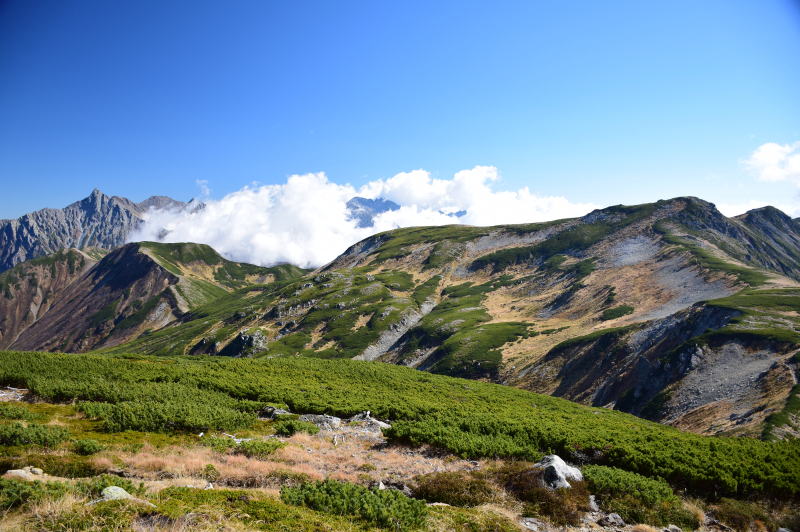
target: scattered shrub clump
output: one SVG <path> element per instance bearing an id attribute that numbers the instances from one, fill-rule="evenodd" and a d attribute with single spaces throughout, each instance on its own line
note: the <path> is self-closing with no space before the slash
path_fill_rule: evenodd
<path id="1" fill-rule="evenodd" d="M 713 508 L 712 512 L 718 520 L 736 530 L 761 530 L 766 529 L 773 530 L 779 527 L 765 510 L 756 504 L 727 498 L 722 498 Z M 761 522 L 761 527 L 757 526 L 756 522 Z"/>
<path id="2" fill-rule="evenodd" d="M 570 481 L 571 488 L 554 490 L 544 487 L 543 480 L 543 470 L 532 468 L 530 463 L 522 462 L 509 462 L 494 469 L 492 473 L 508 492 L 512 494 L 524 503 L 524 514 L 544 518 L 557 525 L 564 526 L 571 526 L 580 525 L 583 514 L 588 511 L 589 493 L 585 482 Z"/>
<path id="3" fill-rule="evenodd" d="M 243 441 L 235 447 L 235 453 L 244 455 L 250 458 L 255 458 L 262 459 L 272 454 L 278 449 L 286 445 L 285 443 L 278 440 L 253 440 Z"/>
<path id="4" fill-rule="evenodd" d="M 425 522 L 427 514 L 426 504 L 422 501 L 410 498 L 397 490 L 385 490 L 369 489 L 358 485 L 330 480 L 303 484 L 296 487 L 285 487 L 281 489 L 281 498 L 285 503 L 305 507 L 339 516 L 355 516 L 370 524 L 397 530 L 406 530 L 421 527 Z"/>
<path id="5" fill-rule="evenodd" d="M 298 432 L 305 432 L 312 435 L 319 433 L 320 429 L 312 423 L 295 419 L 281 419 L 276 422 L 274 426 L 276 434 L 282 436 L 291 436 Z"/>
<path id="6" fill-rule="evenodd" d="M 98 453 L 104 449 L 104 447 L 101 443 L 94 439 L 79 439 L 74 442 L 73 446 L 75 453 L 86 456 Z"/>
<path id="7" fill-rule="evenodd" d="M 632 314 L 634 310 L 633 306 L 625 305 L 619 306 L 604 310 L 599 318 L 603 321 L 611 320 L 627 315 Z"/>
<path id="8" fill-rule="evenodd" d="M 0 425 L 0 445 L 7 445 L 11 446 L 24 445 L 37 445 L 45 447 L 53 447 L 67 439 L 69 434 L 66 428 L 41 425 L 37 424 L 24 425 L 18 422 L 6 425 Z"/>
<path id="9" fill-rule="evenodd" d="M 204 446 L 209 447 L 213 450 L 220 453 L 224 453 L 237 447 L 237 443 L 232 439 L 228 437 L 212 436 L 206 436 L 201 439 L 200 443 Z"/>
<path id="10" fill-rule="evenodd" d="M 671 523 L 694 529 L 700 525 L 693 513 L 684 509 L 680 500 L 674 493 L 671 487 L 663 480 L 649 478 L 630 472 L 607 466 L 591 465 L 582 469 L 591 491 L 598 497 L 600 504 L 604 510 L 617 513 L 627 522 L 666 525 Z"/>
<path id="11" fill-rule="evenodd" d="M 415 497 L 431 502 L 439 502 L 449 504 L 453 506 L 470 507 L 476 506 L 490 502 L 496 496 L 498 488 L 483 474 L 476 472 L 456 471 L 452 472 L 439 472 L 416 476 L 413 492 Z"/>
<path id="12" fill-rule="evenodd" d="M 34 414 L 27 409 L 19 405 L 4 402 L 0 404 L 0 419 L 25 420 L 29 421 L 36 418 L 35 414 Z"/>
<path id="13" fill-rule="evenodd" d="M 26 482 L 13 479 L 0 478 L 0 508 L 5 510 L 21 506 L 30 503 L 34 503 L 47 498 L 56 498 L 68 493 L 68 488 L 65 484 L 56 482 Z"/>

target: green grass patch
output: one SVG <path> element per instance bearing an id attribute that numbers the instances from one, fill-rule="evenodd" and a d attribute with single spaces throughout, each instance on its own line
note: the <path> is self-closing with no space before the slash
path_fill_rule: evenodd
<path id="1" fill-rule="evenodd" d="M 632 314 L 634 311 L 634 307 L 627 305 L 623 305 L 615 307 L 608 309 L 606 309 L 601 313 L 600 318 L 602 321 L 606 321 L 616 319 L 626 315 Z"/>

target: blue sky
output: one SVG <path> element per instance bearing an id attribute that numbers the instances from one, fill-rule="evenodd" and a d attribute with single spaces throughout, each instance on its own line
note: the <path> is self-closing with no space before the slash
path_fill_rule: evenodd
<path id="1" fill-rule="evenodd" d="M 356 186 L 421 167 L 440 179 L 476 165 L 495 166 L 501 174 L 497 189 L 528 187 L 534 194 L 563 196 L 574 202 L 598 204 L 635 203 L 688 194 L 722 203 L 743 204 L 754 201 L 798 207 L 798 180 L 760 181 L 742 162 L 764 143 L 789 145 L 800 140 L 800 5 L 789 0 L 518 2 L 268 2 L 4 0 L 0 10 L 0 219 L 46 206 L 59 207 L 85 196 L 94 187 L 136 200 L 160 193 L 187 200 L 198 193 L 197 180 L 206 180 L 216 198 L 254 182 L 282 184 L 291 173 L 325 172 L 331 180 Z"/>

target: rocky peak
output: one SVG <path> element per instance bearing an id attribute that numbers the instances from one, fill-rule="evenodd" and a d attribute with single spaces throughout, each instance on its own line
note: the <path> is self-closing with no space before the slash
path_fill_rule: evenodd
<path id="1" fill-rule="evenodd" d="M 776 208 L 771 206 L 767 206 L 750 210 L 743 214 L 735 218 L 748 225 L 757 226 L 768 226 L 782 228 L 785 230 L 790 230 L 797 231 L 800 227 L 796 224 L 798 223 L 783 212 Z"/>
<path id="2" fill-rule="evenodd" d="M 143 211 L 150 207 L 181 206 L 185 204 L 162 196 L 149 198 L 139 205 L 125 198 L 107 195 L 95 188 L 90 195 L 61 209 L 42 209 L 25 215 L 17 219 L 0 221 L 0 271 L 4 271 L 26 260 L 50 254 L 62 249 L 94 247 L 104 249 L 113 249 L 125 243 L 129 234 L 141 223 Z"/>
<path id="3" fill-rule="evenodd" d="M 350 219 L 357 221 L 357 227 L 370 227 L 374 225 L 374 217 L 380 213 L 396 210 L 400 208 L 398 204 L 392 201 L 381 198 L 372 199 L 361 197 L 352 197 L 346 204 Z"/>

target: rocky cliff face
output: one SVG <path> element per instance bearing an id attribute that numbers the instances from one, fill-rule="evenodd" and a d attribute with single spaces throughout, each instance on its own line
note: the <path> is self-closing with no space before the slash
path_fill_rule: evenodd
<path id="1" fill-rule="evenodd" d="M 129 234 L 142 221 L 142 214 L 151 208 L 182 208 L 184 203 L 162 196 L 154 196 L 140 203 L 135 203 L 120 197 L 110 197 L 95 189 L 90 196 L 61 209 L 44 209 L 27 214 L 15 220 L 0 220 L 0 271 L 4 271 L 24 261 L 70 248 L 90 248 L 113 249 L 124 244 Z"/>

